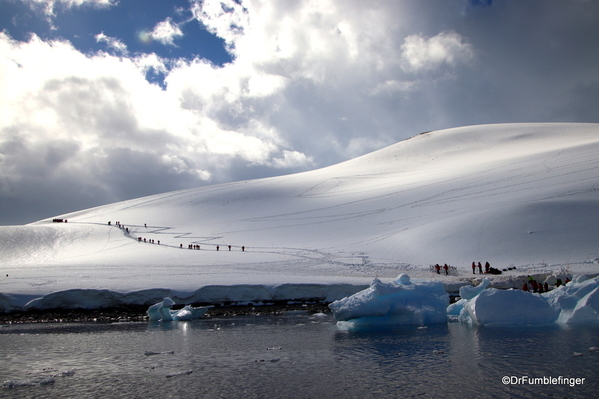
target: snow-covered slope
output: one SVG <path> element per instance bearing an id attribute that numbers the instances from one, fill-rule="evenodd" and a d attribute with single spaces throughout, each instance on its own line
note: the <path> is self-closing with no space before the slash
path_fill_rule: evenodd
<path id="1" fill-rule="evenodd" d="M 259 285 L 264 289 L 286 283 L 299 284 L 317 291 L 322 284 L 368 284 L 372 277 L 394 277 L 402 271 L 416 277 L 430 277 L 429 263 L 447 263 L 457 267 L 462 276 L 471 276 L 470 262 L 487 261 L 501 270 L 515 264 L 518 272 L 541 273 L 553 267 L 567 267 L 588 272 L 599 271 L 599 124 L 507 124 L 465 127 L 425 133 L 370 154 L 330 167 L 294 175 L 231 183 L 167 193 L 112 204 L 59 216 L 68 219 L 68 223 L 51 223 L 52 218 L 29 225 L 0 227 L 0 255 L 2 262 L 1 294 L 43 295 L 68 289 L 106 289 L 117 293 L 162 288 L 189 293 L 206 286 Z M 161 244 L 138 243 L 139 236 Z M 201 245 L 201 250 L 188 250 L 189 245 Z M 119 220 L 129 231 L 114 226 Z"/>

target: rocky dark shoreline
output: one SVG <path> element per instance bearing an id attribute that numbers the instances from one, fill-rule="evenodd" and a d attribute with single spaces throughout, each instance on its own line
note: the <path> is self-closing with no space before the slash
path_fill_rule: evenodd
<path id="1" fill-rule="evenodd" d="M 120 322 L 138 322 L 147 321 L 146 311 L 149 305 L 128 305 L 119 307 L 95 309 L 57 309 L 16 311 L 8 313 L 0 313 L 0 324 L 51 323 L 84 322 L 109 323 Z M 329 313 L 328 303 L 317 300 L 307 300 L 305 301 L 275 301 L 260 305 L 252 304 L 221 303 L 217 304 L 192 304 L 192 306 L 212 306 L 204 317 L 227 317 L 243 315 L 280 315 L 290 311 L 305 311 L 311 313 Z M 184 307 L 180 305 L 172 308 L 173 310 Z"/>

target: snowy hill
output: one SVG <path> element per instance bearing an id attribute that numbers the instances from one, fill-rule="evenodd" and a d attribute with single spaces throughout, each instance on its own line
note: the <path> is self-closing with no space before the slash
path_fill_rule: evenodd
<path id="1" fill-rule="evenodd" d="M 314 295 L 337 286 L 337 296 L 352 289 L 344 284 L 368 284 L 373 277 L 394 277 L 404 271 L 415 277 L 438 278 L 429 272 L 429 263 L 447 263 L 457 267 L 460 275 L 452 280 L 472 277 L 470 262 L 487 261 L 497 268 L 518 267 L 507 275 L 550 272 L 553 268 L 568 268 L 574 271 L 599 274 L 599 124 L 507 124 L 465 127 L 425 133 L 383 149 L 337 165 L 300 174 L 217 185 L 150 196 L 58 216 L 69 223 L 52 223 L 52 218 L 28 225 L 0 227 L 0 256 L 3 260 L 0 290 L 6 301 L 22 305 L 25 299 L 71 289 L 89 289 L 123 293 L 161 288 L 181 293 L 193 293 L 203 287 L 202 299 L 242 298 L 253 300 L 258 286 L 267 292 L 263 297 Z M 252 286 L 244 295 L 224 287 Z M 188 245 L 200 245 L 201 250 L 189 250 Z M 129 232 L 114 225 L 118 220 Z M 294 292 L 285 294 L 284 286 Z"/>

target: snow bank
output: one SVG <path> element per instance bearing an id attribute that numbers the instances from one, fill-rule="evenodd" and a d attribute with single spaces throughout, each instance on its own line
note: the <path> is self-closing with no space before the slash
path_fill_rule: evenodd
<path id="1" fill-rule="evenodd" d="M 377 325 L 426 325 L 446 322 L 447 318 L 446 310 L 449 300 L 441 282 L 428 281 L 418 282 L 412 282 L 407 274 L 402 274 L 390 283 L 383 283 L 376 277 L 372 282 L 370 287 L 353 295 L 331 303 L 329 307 L 333 312 L 335 317 L 340 323 L 347 322 L 346 326 L 351 328 L 355 327 Z"/>
<path id="2" fill-rule="evenodd" d="M 457 316 L 458 321 L 486 326 L 517 325 L 572 324 L 599 324 L 599 276 L 589 280 L 583 276 L 577 276 L 568 284 L 557 288 L 547 293 L 541 294 L 511 289 L 503 290 L 487 287 L 490 282 L 486 279 L 479 287 L 461 287 L 460 292 L 462 299 L 447 308 L 447 315 L 452 316 Z"/>
<path id="3" fill-rule="evenodd" d="M 342 298 L 364 289 L 366 285 L 338 284 L 291 284 L 269 285 L 247 284 L 245 285 L 211 285 L 202 287 L 192 292 L 183 292 L 159 288 L 123 293 L 106 290 L 84 289 L 75 289 L 56 292 L 21 303 L 22 297 L 0 295 L 0 311 L 9 312 L 16 310 L 78 309 L 88 309 L 111 308 L 129 305 L 148 305 L 161 301 L 167 297 L 171 298 L 177 303 L 209 303 L 232 302 L 260 302 L 282 300 L 299 300 L 316 299 L 328 302 Z"/>

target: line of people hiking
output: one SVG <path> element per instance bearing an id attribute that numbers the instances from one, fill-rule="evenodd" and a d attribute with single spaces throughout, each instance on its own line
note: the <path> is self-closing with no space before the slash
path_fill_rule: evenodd
<path id="1" fill-rule="evenodd" d="M 114 224 L 121 229 L 126 231 L 127 234 L 129 234 L 129 229 L 130 228 L 126 227 L 118 221 Z M 111 221 L 108 221 L 108 225 L 111 226 Z"/>
<path id="2" fill-rule="evenodd" d="M 188 247 L 188 249 L 196 250 L 200 250 L 201 248 L 201 246 L 197 244 L 189 244 Z M 220 245 L 216 245 L 216 251 L 220 251 Z M 232 251 L 232 246 L 230 245 L 228 245 L 228 251 Z M 245 252 L 245 246 L 241 246 L 241 251 L 244 252 Z M 183 247 L 183 244 L 179 244 L 181 245 L 179 246 L 182 250 Z"/>
<path id="3" fill-rule="evenodd" d="M 156 244 L 160 245 L 160 240 L 156 240 L 158 241 L 156 243 L 154 239 L 149 239 L 143 238 L 142 240 L 142 237 L 138 237 L 138 242 L 150 243 L 151 244 L 158 243 Z"/>
<path id="4" fill-rule="evenodd" d="M 141 237 L 137 237 L 137 241 L 140 243 L 148 243 L 153 244 L 157 243 L 160 246 L 160 240 L 155 241 L 154 239 L 149 239 Z M 129 234 L 129 228 L 124 226 L 119 220 L 114 224 L 121 229 L 126 231 L 127 234 Z M 201 246 L 198 244 L 189 244 L 187 249 L 196 250 L 200 250 Z M 232 251 L 232 246 L 227 244 L 228 251 Z M 216 251 L 220 251 L 220 245 L 216 245 Z M 245 253 L 245 246 L 241 246 L 241 251 Z M 183 244 L 179 244 L 179 248 L 184 249 Z M 113 222 L 108 221 L 107 225 L 111 226 Z M 147 224 L 145 222 L 143 227 L 147 228 Z"/>

